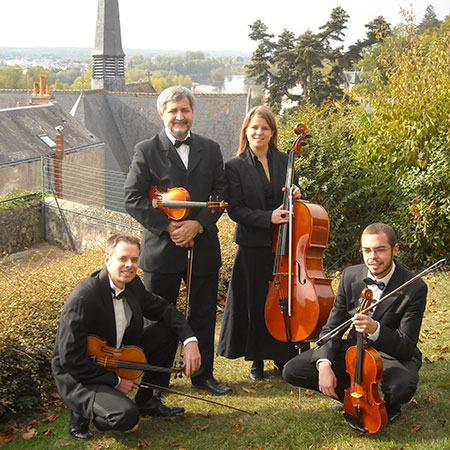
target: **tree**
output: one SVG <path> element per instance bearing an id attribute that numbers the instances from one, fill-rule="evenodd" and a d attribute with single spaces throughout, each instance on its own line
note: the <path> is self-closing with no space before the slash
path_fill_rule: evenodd
<path id="1" fill-rule="evenodd" d="M 345 36 L 344 32 L 349 16 L 342 7 L 337 7 L 332 10 L 329 21 L 319 28 L 319 33 L 314 34 L 310 29 L 296 38 L 290 30 L 284 30 L 278 37 L 278 41 L 274 42 L 274 36 L 268 32 L 267 26 L 259 20 L 250 25 L 250 38 L 259 43 L 251 58 L 251 62 L 247 66 L 247 75 L 254 78 L 262 87 L 267 95 L 266 103 L 276 112 L 280 110 L 282 101 L 286 99 L 297 101 L 310 101 L 317 105 L 328 99 L 339 99 L 343 97 L 344 93 L 341 87 L 343 71 L 354 67 L 355 63 L 360 60 L 363 49 L 372 45 L 376 35 L 378 39 L 382 39 L 387 33 L 390 27 L 381 16 L 367 25 L 369 29 L 367 40 L 359 41 L 345 53 L 342 46 L 333 47 L 332 42 L 342 42 Z M 301 85 L 301 94 L 292 94 L 292 88 Z"/>
<path id="2" fill-rule="evenodd" d="M 423 19 L 417 27 L 418 34 L 422 34 L 440 27 L 441 22 L 437 19 L 433 5 L 428 5 L 425 12 Z"/>

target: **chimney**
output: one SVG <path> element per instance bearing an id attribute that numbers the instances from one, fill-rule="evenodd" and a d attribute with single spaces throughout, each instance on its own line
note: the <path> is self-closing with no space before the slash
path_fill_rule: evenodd
<path id="1" fill-rule="evenodd" d="M 62 132 L 64 128 L 61 126 L 56 126 L 55 145 L 56 143 L 55 150 L 54 173 L 54 179 L 55 193 L 58 198 L 63 198 L 63 170 L 64 144 L 64 136 Z"/>
<path id="2" fill-rule="evenodd" d="M 48 104 L 55 98 L 51 93 L 49 84 L 45 85 L 45 77 L 41 76 L 39 83 L 35 82 L 34 85 L 33 92 L 31 96 L 31 105 L 41 105 Z"/>

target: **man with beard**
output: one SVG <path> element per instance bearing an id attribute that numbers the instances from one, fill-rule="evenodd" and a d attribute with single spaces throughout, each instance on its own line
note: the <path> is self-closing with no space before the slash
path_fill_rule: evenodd
<path id="1" fill-rule="evenodd" d="M 418 382 L 418 372 L 422 363 L 422 356 L 417 344 L 426 303 L 427 287 L 421 278 L 385 300 L 369 315 L 359 314 L 360 307 L 359 300 L 363 289 L 369 287 L 373 292 L 374 302 L 413 278 L 414 274 L 394 260 L 399 248 L 394 230 L 388 225 L 381 223 L 375 223 L 366 227 L 361 238 L 361 249 L 364 263 L 344 269 L 334 303 L 327 322 L 320 333 L 322 337 L 352 317 L 354 326 L 350 331 L 347 339 L 342 339 L 345 329 L 319 348 L 312 349 L 293 358 L 284 366 L 283 377 L 288 383 L 322 392 L 325 395 L 343 401 L 345 395 L 344 391 L 349 387 L 350 377 L 346 370 L 345 353 L 348 348 L 356 343 L 356 331 L 364 333 L 367 337 L 368 344 L 378 351 L 382 359 L 384 368 L 381 386 L 388 416 L 388 423 L 392 423 L 401 416 L 401 404 L 407 403 L 414 395 Z M 341 405 L 334 405 L 333 409 L 342 410 Z"/>
<path id="2" fill-rule="evenodd" d="M 226 189 L 223 160 L 219 145 L 213 141 L 190 131 L 193 118 L 194 98 L 192 92 L 183 87 L 175 86 L 164 90 L 158 97 L 157 107 L 165 127 L 160 133 L 136 145 L 133 160 L 125 184 L 125 209 L 144 226 L 142 248 L 139 265 L 144 271 L 143 279 L 146 289 L 163 297 L 176 304 L 182 278 L 186 281 L 188 269 L 188 250 L 191 249 L 192 272 L 190 270 L 189 323 L 199 341 L 202 363 L 201 367 L 191 379 L 194 387 L 219 395 L 231 393 L 231 389 L 213 378 L 214 344 L 218 279 L 218 271 L 221 265 L 221 256 L 216 224 L 220 214 L 213 214 L 209 208 L 192 208 L 187 219 L 174 221 L 159 209 L 154 207 L 149 199 L 149 188 L 156 187 L 161 191 L 166 191 L 170 188 L 186 188 L 192 201 L 206 202 L 211 199 L 219 201 L 223 199 Z"/>

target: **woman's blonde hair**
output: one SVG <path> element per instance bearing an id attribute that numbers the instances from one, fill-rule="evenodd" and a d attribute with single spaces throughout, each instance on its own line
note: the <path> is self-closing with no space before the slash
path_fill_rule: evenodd
<path id="1" fill-rule="evenodd" d="M 241 130 L 240 135 L 240 141 L 238 150 L 236 154 L 237 156 L 244 152 L 249 143 L 247 137 L 246 132 L 249 125 L 255 114 L 265 120 L 271 129 L 273 133 L 272 137 L 270 141 L 270 145 L 277 148 L 277 129 L 275 117 L 271 110 L 267 106 L 261 105 L 253 108 L 249 111 L 244 119 Z"/>

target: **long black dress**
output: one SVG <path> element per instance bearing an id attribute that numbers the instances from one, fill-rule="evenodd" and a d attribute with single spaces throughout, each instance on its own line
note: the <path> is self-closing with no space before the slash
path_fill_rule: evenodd
<path id="1" fill-rule="evenodd" d="M 271 359 L 282 362 L 286 362 L 297 354 L 293 344 L 276 340 L 269 334 L 265 322 L 264 314 L 265 302 L 273 267 L 272 239 L 273 227 L 271 221 L 272 211 L 282 204 L 284 183 L 287 164 L 287 155 L 269 147 L 268 156 L 270 183 L 261 164 L 248 147 L 245 152 L 226 163 L 225 167 L 228 184 L 228 214 L 237 224 L 234 239 L 238 246 L 233 267 L 217 351 L 221 355 L 231 359 L 244 356 L 246 360 L 254 361 Z"/>

